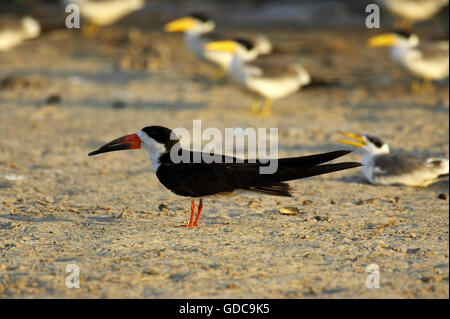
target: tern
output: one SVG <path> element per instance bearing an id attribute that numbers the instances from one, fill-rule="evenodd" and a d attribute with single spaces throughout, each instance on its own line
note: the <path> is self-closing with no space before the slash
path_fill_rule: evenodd
<path id="1" fill-rule="evenodd" d="M 338 142 L 353 146 L 363 150 L 362 166 L 361 169 L 367 180 L 372 184 L 385 185 L 400 185 L 425 187 L 433 183 L 439 179 L 449 175 L 449 160 L 444 158 L 421 158 L 417 156 L 404 154 L 391 154 L 388 144 L 384 143 L 381 139 L 375 136 L 365 134 L 361 135 L 347 132 L 338 132 L 342 135 L 351 138 L 352 140 L 341 139 Z"/>
<path id="2" fill-rule="evenodd" d="M 25 16 L 20 19 L 17 19 L 13 17 L 3 16 L 0 19 L 0 51 L 7 51 L 15 47 L 26 40 L 38 37 L 41 31 L 40 25 L 38 21 L 33 18 L 29 16 Z"/>
<path id="3" fill-rule="evenodd" d="M 205 48 L 209 51 L 229 52 L 233 53 L 233 57 L 228 68 L 228 77 L 231 82 L 244 89 L 255 97 L 252 106 L 252 112 L 257 112 L 259 109 L 259 104 L 256 97 L 264 98 L 264 104 L 260 115 L 265 116 L 269 115 L 273 100 L 280 99 L 298 91 L 301 87 L 311 84 L 311 77 L 307 70 L 299 63 L 282 63 L 279 61 L 275 61 L 269 57 L 265 59 L 261 57 L 255 60 L 251 59 L 254 55 L 253 44 L 245 39 L 232 39 L 234 40 L 217 41 L 206 44 Z"/>
<path id="4" fill-rule="evenodd" d="M 214 41 L 225 40 L 231 38 L 221 34 L 214 32 L 216 23 L 203 13 L 193 13 L 188 16 L 167 23 L 164 28 L 166 32 L 183 32 L 185 43 L 189 51 L 202 61 L 208 62 L 220 68 L 216 73 L 216 78 L 226 73 L 230 64 L 233 54 L 229 52 L 222 52 L 205 50 L 205 44 Z M 259 34 L 245 39 L 253 44 L 252 55 L 247 55 L 248 61 L 254 59 L 259 55 L 269 54 L 272 50 L 272 45 L 270 40 L 262 34 Z"/>
<path id="5" fill-rule="evenodd" d="M 397 31 L 390 33 L 382 34 L 369 39 L 368 44 L 370 47 L 389 46 L 390 50 L 391 59 L 400 65 L 417 78 L 424 79 L 424 86 L 428 86 L 432 80 L 440 80 L 449 76 L 449 41 L 445 41 L 421 42 L 416 34 L 411 34 L 404 31 Z M 413 81 L 412 90 L 416 92 L 418 88 L 415 81 Z"/>
<path id="6" fill-rule="evenodd" d="M 205 161 L 203 153 L 187 151 L 181 148 L 179 141 L 173 131 L 167 128 L 159 126 L 148 126 L 135 133 L 118 138 L 104 145 L 95 151 L 88 154 L 90 156 L 113 151 L 144 148 L 149 154 L 150 160 L 160 183 L 176 195 L 192 198 L 190 222 L 185 227 L 196 227 L 203 208 L 203 198 L 216 195 L 229 195 L 235 192 L 244 191 L 270 195 L 291 197 L 291 189 L 287 181 L 295 180 L 361 166 L 359 162 L 345 162 L 330 164 L 325 163 L 343 156 L 352 152 L 348 150 L 331 152 L 300 157 L 278 159 L 278 167 L 274 174 L 260 174 L 260 168 L 265 165 L 259 161 L 252 162 L 248 160 L 239 162 L 233 157 L 226 159 L 224 155 L 215 155 L 216 161 Z M 179 154 L 186 151 L 188 161 L 172 160 L 173 154 Z M 195 199 L 199 199 L 198 211 L 194 221 L 195 211 Z M 198 154 L 201 161 L 192 161 Z"/>
<path id="7" fill-rule="evenodd" d="M 410 27 L 414 22 L 418 22 L 426 20 L 433 16 L 449 3 L 449 0 L 378 0 L 379 3 L 388 10 L 394 15 L 403 19 L 403 25 Z"/>
<path id="8" fill-rule="evenodd" d="M 93 34 L 97 33 L 99 28 L 108 25 L 112 24 L 131 13 L 142 8 L 145 4 L 145 0 L 61 0 L 64 5 L 74 4 L 78 6 L 82 17 L 89 21 L 92 24 L 86 29 L 85 34 Z"/>

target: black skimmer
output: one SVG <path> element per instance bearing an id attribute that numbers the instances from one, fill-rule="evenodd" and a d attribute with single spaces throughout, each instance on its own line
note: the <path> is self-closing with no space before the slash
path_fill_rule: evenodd
<path id="1" fill-rule="evenodd" d="M 192 198 L 190 223 L 184 227 L 196 227 L 203 208 L 202 198 L 215 195 L 228 195 L 236 191 L 245 191 L 278 196 L 291 196 L 291 187 L 285 182 L 361 166 L 359 162 L 346 162 L 330 164 L 325 163 L 350 153 L 348 150 L 331 152 L 300 157 L 278 159 L 278 168 L 274 174 L 260 174 L 260 167 L 267 165 L 257 161 L 253 163 L 248 160 L 238 163 L 234 157 L 232 163 L 222 155 L 217 155 L 220 160 L 208 163 L 203 160 L 203 154 L 194 152 L 188 151 L 189 163 L 171 160 L 171 149 L 176 146 L 175 153 L 183 151 L 175 134 L 170 129 L 159 126 L 148 126 L 134 134 L 118 138 L 104 145 L 97 150 L 88 154 L 90 156 L 113 151 L 143 148 L 148 152 L 158 180 L 168 189 L 177 195 Z M 197 214 L 194 221 L 196 197 L 200 199 Z M 202 161 L 193 162 L 194 155 Z"/>
<path id="2" fill-rule="evenodd" d="M 367 180 L 373 184 L 388 185 L 427 186 L 439 179 L 449 175 L 449 160 L 444 158 L 428 158 L 424 159 L 414 155 L 400 154 L 394 154 L 390 153 L 389 146 L 378 137 L 365 134 L 361 135 L 347 132 L 338 132 L 343 135 L 353 140 L 340 139 L 339 142 L 359 148 L 363 151 L 362 165 L 361 169 Z"/>
<path id="3" fill-rule="evenodd" d="M 26 40 L 38 37 L 41 31 L 40 25 L 38 21 L 33 18 L 29 16 L 25 16 L 20 19 L 16 19 L 15 17 L 1 16 L 0 19 L 0 51 L 7 51 L 15 47 Z"/>
<path id="4" fill-rule="evenodd" d="M 255 60 L 250 58 L 254 56 L 252 43 L 243 39 L 237 39 L 211 42 L 205 45 L 206 50 L 211 51 L 228 52 L 233 53 L 233 59 L 229 61 L 230 65 L 227 74 L 231 82 L 246 90 L 250 94 L 264 99 L 264 104 L 260 115 L 267 116 L 270 114 L 271 105 L 273 100 L 282 98 L 296 92 L 303 86 L 311 84 L 311 79 L 310 75 L 303 66 L 298 63 L 283 63 L 279 58 L 279 61 L 275 61 L 269 57 L 261 57 Z M 259 112 L 259 101 L 255 98 L 252 105 L 252 112 Z"/>
<path id="5" fill-rule="evenodd" d="M 418 36 L 404 31 L 398 31 L 390 33 L 383 34 L 369 38 L 368 45 L 374 47 L 386 46 L 390 47 L 390 51 L 391 59 L 400 65 L 414 76 L 424 80 L 426 88 L 430 84 L 432 80 L 440 80 L 449 76 L 449 41 L 432 41 L 420 42 Z M 412 91 L 416 92 L 421 88 L 413 80 Z"/>
<path id="6" fill-rule="evenodd" d="M 227 72 L 231 62 L 233 54 L 229 52 L 219 51 L 211 51 L 205 50 L 205 44 L 214 41 L 225 40 L 230 38 L 225 35 L 215 32 L 215 22 L 206 15 L 202 13 L 193 13 L 188 16 L 167 23 L 164 28 L 166 32 L 183 32 L 185 43 L 189 51 L 202 61 L 205 61 L 219 67 L 216 77 Z M 247 61 L 253 60 L 259 55 L 269 54 L 272 50 L 272 45 L 269 39 L 261 33 L 255 36 L 244 38 L 252 44 L 252 54 L 246 56 Z"/>

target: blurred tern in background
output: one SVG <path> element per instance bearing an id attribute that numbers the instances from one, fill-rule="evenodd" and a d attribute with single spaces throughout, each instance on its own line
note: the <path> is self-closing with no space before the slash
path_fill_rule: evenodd
<path id="1" fill-rule="evenodd" d="M 96 34 L 101 27 L 112 24 L 131 13 L 142 8 L 145 4 L 145 0 L 61 0 L 64 5 L 75 4 L 79 6 L 81 16 L 90 22 L 89 26 L 83 28 L 83 34 L 91 36 Z"/>
<path id="2" fill-rule="evenodd" d="M 233 55 L 232 53 L 223 51 L 211 51 L 205 50 L 205 44 L 215 41 L 219 41 L 231 38 L 215 32 L 215 22 L 205 15 L 201 13 L 193 13 L 188 16 L 167 23 L 164 28 L 166 32 L 184 32 L 184 40 L 188 50 L 201 60 L 211 63 L 219 67 L 214 77 L 219 78 L 226 74 L 230 65 Z M 248 56 L 248 61 L 254 59 L 259 55 L 267 54 L 272 51 L 272 45 L 269 39 L 261 34 L 246 38 L 253 46 L 253 54 Z"/>
<path id="3" fill-rule="evenodd" d="M 271 105 L 273 100 L 285 97 L 297 91 L 302 87 L 311 83 L 311 77 L 304 67 L 298 63 L 285 63 L 280 58 L 276 62 L 272 59 L 265 59 L 262 56 L 254 61 L 254 52 L 252 43 L 244 39 L 233 39 L 224 41 L 210 42 L 204 47 L 209 51 L 216 51 L 233 53 L 233 57 L 228 68 L 228 77 L 231 82 L 246 90 L 249 93 L 255 97 L 252 106 L 252 112 L 265 116 L 270 115 Z M 263 107 L 260 111 L 260 102 L 257 97 L 264 99 Z"/>
<path id="4" fill-rule="evenodd" d="M 413 155 L 399 154 L 391 154 L 388 144 L 384 143 L 380 138 L 366 134 L 362 135 L 346 132 L 338 132 L 343 135 L 353 140 L 340 139 L 338 142 L 356 147 L 362 149 L 363 153 L 362 164 L 361 170 L 369 182 L 373 184 L 386 185 L 427 186 L 441 178 L 448 177 L 449 173 L 449 160 L 444 158 L 428 158 L 424 159 Z"/>
<path id="5" fill-rule="evenodd" d="M 26 40 L 38 37 L 40 34 L 41 30 L 39 22 L 30 16 L 26 16 L 20 19 L 9 16 L 2 17 L 0 19 L 0 51 L 7 51 L 15 47 Z"/>
<path id="6" fill-rule="evenodd" d="M 421 42 L 417 35 L 402 31 L 398 31 L 390 33 L 383 34 L 369 38 L 368 45 L 374 47 L 386 46 L 390 47 L 390 51 L 391 59 L 400 65 L 417 78 L 424 79 L 424 89 L 429 88 L 432 80 L 440 80 L 449 76 L 449 41 L 431 41 Z M 414 80 L 411 89 L 416 92 L 421 90 L 420 85 Z"/>

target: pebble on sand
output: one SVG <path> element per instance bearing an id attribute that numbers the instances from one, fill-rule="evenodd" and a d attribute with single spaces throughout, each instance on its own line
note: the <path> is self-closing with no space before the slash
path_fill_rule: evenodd
<path id="1" fill-rule="evenodd" d="M 259 206 L 259 205 L 258 201 L 252 200 L 248 202 L 248 207 L 253 208 L 255 208 Z"/>
<path id="2" fill-rule="evenodd" d="M 168 211 L 168 207 L 165 203 L 161 203 L 158 207 L 159 211 L 163 211 L 166 212 Z"/>
<path id="3" fill-rule="evenodd" d="M 283 215 L 296 215 L 300 214 L 300 212 L 298 208 L 294 207 L 281 207 L 283 208 L 279 208 L 279 213 Z"/>
<path id="4" fill-rule="evenodd" d="M 62 100 L 60 96 L 61 95 L 56 94 L 52 94 L 47 97 L 46 102 L 47 105 L 53 105 L 60 104 Z"/>
<path id="5" fill-rule="evenodd" d="M 123 109 L 127 107 L 126 103 L 123 101 L 114 101 L 112 104 L 112 108 L 115 109 Z"/>

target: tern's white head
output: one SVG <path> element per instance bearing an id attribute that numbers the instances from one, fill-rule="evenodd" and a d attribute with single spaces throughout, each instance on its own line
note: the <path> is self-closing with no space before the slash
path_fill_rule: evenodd
<path id="1" fill-rule="evenodd" d="M 33 18 L 29 16 L 24 16 L 21 21 L 22 27 L 28 39 L 34 38 L 40 35 L 40 25 L 38 21 Z"/>
<path id="2" fill-rule="evenodd" d="M 183 32 L 193 34 L 203 34 L 211 32 L 215 29 L 215 23 L 209 18 L 205 15 L 200 13 L 193 13 L 188 16 L 170 22 L 166 24 L 164 28 L 166 32 Z"/>
<path id="3" fill-rule="evenodd" d="M 371 38 L 368 41 L 368 45 L 371 47 L 380 47 L 385 46 L 390 47 L 394 47 L 413 48 L 419 46 L 419 37 L 415 34 L 410 34 L 409 32 L 401 31 L 394 31 L 394 32 L 382 34 Z"/>
<path id="4" fill-rule="evenodd" d="M 273 47 L 271 42 L 270 39 L 265 36 L 261 34 L 258 34 L 254 39 L 254 43 L 255 49 L 258 53 L 263 55 L 271 53 L 273 51 Z"/>
<path id="5" fill-rule="evenodd" d="M 359 135 L 357 134 L 346 132 L 338 132 L 342 135 L 350 138 L 353 140 L 348 140 L 342 139 L 338 140 L 338 142 L 349 145 L 359 148 L 363 151 L 365 155 L 370 155 L 370 156 L 382 154 L 388 154 L 390 150 L 389 145 L 385 143 L 378 137 L 366 134 Z"/>

